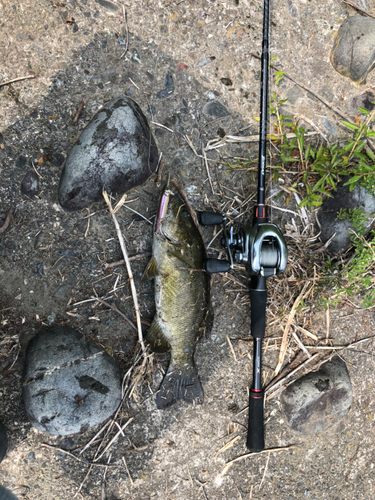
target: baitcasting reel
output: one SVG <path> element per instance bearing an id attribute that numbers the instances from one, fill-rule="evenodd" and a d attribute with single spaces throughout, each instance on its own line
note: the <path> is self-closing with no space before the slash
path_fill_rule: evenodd
<path id="1" fill-rule="evenodd" d="M 234 262 L 245 264 L 247 271 L 250 276 L 261 276 L 265 278 L 284 272 L 287 264 L 287 248 L 284 238 L 279 229 L 276 225 L 268 222 L 256 222 L 256 219 L 265 219 L 269 217 L 259 217 L 256 210 L 254 219 L 255 223 L 252 227 L 243 226 L 237 234 L 233 234 L 233 226 L 228 233 L 226 223 L 226 217 L 219 213 L 207 212 L 200 212 L 199 217 L 200 224 L 204 226 L 209 226 L 223 224 L 223 229 L 224 235 L 221 240 L 221 244 L 226 250 L 229 260 L 223 260 L 211 258 L 207 259 L 205 263 L 205 269 L 208 274 L 212 274 L 222 272 L 226 272 L 233 268 Z M 264 211 L 268 207 L 264 207 Z"/>
<path id="2" fill-rule="evenodd" d="M 283 236 L 276 225 L 268 222 L 268 207 L 260 202 L 255 207 L 252 227 L 243 227 L 238 234 L 233 234 L 233 228 L 231 228 L 228 235 L 225 217 L 218 213 L 204 212 L 199 213 L 200 224 L 207 226 L 223 224 L 224 235 L 220 242 L 228 254 L 229 260 L 207 259 L 205 263 L 206 272 L 210 274 L 229 271 L 233 266 L 233 262 L 244 263 L 250 276 L 251 334 L 254 340 L 253 373 L 253 381 L 249 393 L 249 420 L 247 440 L 247 446 L 250 451 L 257 452 L 264 449 L 264 392 L 262 385 L 261 367 L 262 363 L 262 340 L 265 336 L 267 292 L 266 279 L 271 276 L 282 273 L 285 269 L 287 264 L 287 247 Z"/>

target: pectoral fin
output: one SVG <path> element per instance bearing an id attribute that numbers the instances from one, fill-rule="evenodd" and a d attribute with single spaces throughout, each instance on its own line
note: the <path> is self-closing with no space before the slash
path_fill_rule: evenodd
<path id="1" fill-rule="evenodd" d="M 150 280 L 154 278 L 159 274 L 156 259 L 152 257 L 147 266 L 141 279 L 141 281 L 146 281 Z"/>
<path id="2" fill-rule="evenodd" d="M 158 320 L 159 319 L 154 319 L 151 325 L 146 338 L 153 352 L 165 352 L 170 351 L 171 347 L 169 342 L 163 333 L 162 329 Z"/>

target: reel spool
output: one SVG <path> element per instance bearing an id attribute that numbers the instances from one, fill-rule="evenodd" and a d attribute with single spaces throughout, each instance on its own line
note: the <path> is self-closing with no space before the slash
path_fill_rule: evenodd
<path id="1" fill-rule="evenodd" d="M 226 226 L 226 218 L 220 214 L 208 212 L 200 212 L 199 217 L 200 223 L 206 226 L 223 224 L 224 236 L 221 240 L 221 244 L 225 248 L 229 260 L 207 259 L 205 263 L 206 272 L 210 274 L 221 272 L 226 272 L 233 268 L 233 261 L 245 264 L 247 270 L 250 276 L 257 276 L 268 277 L 273 275 L 282 273 L 285 269 L 287 264 L 287 248 L 284 238 L 279 229 L 275 224 L 267 223 L 259 223 L 251 228 L 246 227 L 240 230 L 238 234 L 233 234 L 233 227 L 228 234 Z"/>

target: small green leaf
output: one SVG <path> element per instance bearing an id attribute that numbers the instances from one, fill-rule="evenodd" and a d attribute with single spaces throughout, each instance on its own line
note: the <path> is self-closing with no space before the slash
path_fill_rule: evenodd
<path id="1" fill-rule="evenodd" d="M 349 128 L 353 130 L 358 130 L 361 128 L 356 125 L 352 123 L 345 120 L 341 120 L 343 121 L 341 123 Z"/>
<path id="2" fill-rule="evenodd" d="M 369 158 L 373 161 L 375 161 L 375 156 L 372 150 L 371 149 L 366 147 L 366 152 Z"/>
<path id="3" fill-rule="evenodd" d="M 360 107 L 357 108 L 363 113 L 368 116 L 370 113 L 367 109 Z"/>
<path id="4" fill-rule="evenodd" d="M 360 180 L 362 176 L 358 175 L 351 177 L 344 185 L 346 185 L 344 186 L 349 185 L 355 184 L 359 181 L 357 180 Z"/>

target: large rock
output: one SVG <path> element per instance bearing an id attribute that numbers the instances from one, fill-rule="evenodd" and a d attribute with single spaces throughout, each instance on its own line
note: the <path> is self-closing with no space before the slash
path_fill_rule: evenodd
<path id="1" fill-rule="evenodd" d="M 359 16 L 354 16 L 346 18 L 335 35 L 334 45 L 330 56 L 332 65 L 342 75 L 350 78 L 357 83 L 363 83 L 369 72 L 375 67 L 375 19 Z"/>
<path id="2" fill-rule="evenodd" d="M 363 211 L 363 217 L 368 220 L 367 232 L 371 226 L 371 221 L 375 212 L 375 197 L 370 194 L 366 188 L 362 187 L 357 184 L 353 191 L 349 191 L 349 187 L 343 184 L 348 181 L 346 177 L 343 182 L 339 183 L 336 191 L 332 192 L 332 197 L 326 198 L 323 202 L 318 213 L 318 218 L 321 226 L 320 239 L 324 243 L 328 240 L 335 234 L 335 235 L 328 247 L 328 251 L 332 254 L 342 253 L 349 249 L 352 245 L 351 240 L 353 234 L 350 230 L 354 228 L 348 220 L 337 220 L 337 216 L 340 209 L 346 209 L 361 208 Z"/>
<path id="3" fill-rule="evenodd" d="M 327 428 L 335 423 L 348 413 L 352 400 L 352 387 L 346 365 L 338 356 L 330 362 L 325 363 L 319 371 L 307 374 L 299 379 L 288 387 L 283 393 L 281 399 L 282 406 L 286 416 L 287 421 L 291 428 L 305 434 L 313 435 Z"/>
<path id="4" fill-rule="evenodd" d="M 54 435 L 67 435 L 85 431 L 89 428 L 102 422 L 109 417 L 117 408 L 121 400 L 121 381 L 117 366 L 112 358 L 98 346 L 90 340 L 86 341 L 84 337 L 77 331 L 63 326 L 54 326 L 40 333 L 31 340 L 27 348 L 23 379 L 23 393 L 26 410 L 31 422 L 38 430 Z"/>
<path id="5" fill-rule="evenodd" d="M 78 210 L 87 207 L 92 203 L 101 200 L 103 187 L 109 192 L 116 194 L 121 194 L 136 186 L 140 185 L 156 170 L 158 162 L 158 151 L 146 118 L 137 103 L 128 97 L 120 97 L 109 102 L 97 113 L 85 128 L 67 156 L 61 176 L 58 195 L 61 206 L 68 211 Z"/>

